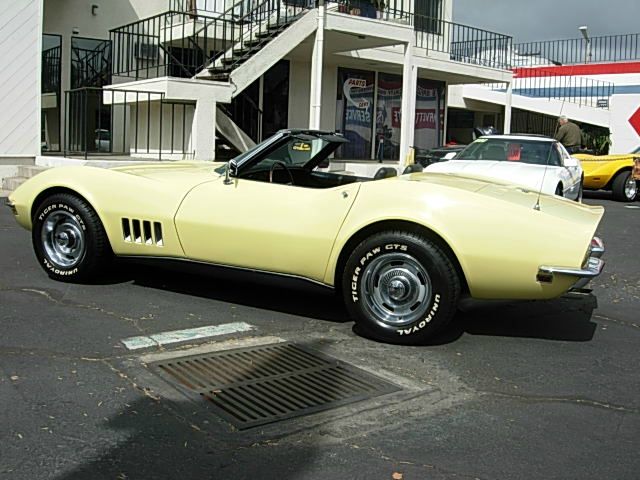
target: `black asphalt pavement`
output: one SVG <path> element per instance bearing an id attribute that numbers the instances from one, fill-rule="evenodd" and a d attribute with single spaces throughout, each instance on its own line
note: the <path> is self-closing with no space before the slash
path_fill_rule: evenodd
<path id="1" fill-rule="evenodd" d="M 592 284 L 594 296 L 572 296 L 545 302 L 498 302 L 465 306 L 448 329 L 430 345 L 418 347 L 389 346 L 359 337 L 339 301 L 329 292 L 304 283 L 233 272 L 185 273 L 173 268 L 126 265 L 99 285 L 74 285 L 51 281 L 34 260 L 29 233 L 18 227 L 7 208 L 0 211 L 0 479 L 405 479 L 639 479 L 640 471 L 640 203 L 629 205 L 610 201 L 607 195 L 591 194 L 585 203 L 605 205 L 606 213 L 599 231 L 607 246 L 605 273 Z M 399 392 L 317 414 L 240 432 L 198 403 L 189 400 L 146 368 L 148 361 L 170 356 L 177 350 L 190 352 L 267 342 L 277 339 L 289 340 L 336 357 L 400 385 Z M 121 341 L 129 337 L 232 322 L 247 322 L 254 330 L 193 343 L 129 351 Z"/>

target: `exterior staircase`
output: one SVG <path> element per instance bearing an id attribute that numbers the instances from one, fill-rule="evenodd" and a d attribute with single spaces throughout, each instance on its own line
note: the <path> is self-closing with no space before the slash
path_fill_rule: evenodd
<path id="1" fill-rule="evenodd" d="M 260 130 L 255 129 L 255 121 L 243 123 L 243 119 L 261 119 L 262 113 L 256 102 L 248 102 L 243 91 L 307 37 L 317 26 L 316 17 L 311 13 L 316 7 L 314 0 L 252 0 L 248 9 L 246 2 L 239 2 L 225 12 L 215 15 L 206 13 L 172 10 L 111 30 L 112 74 L 114 78 L 136 80 L 170 76 L 229 83 L 234 87 L 232 98 L 238 105 L 219 105 L 217 112 L 217 137 L 224 141 L 215 143 L 226 149 L 227 153 L 245 151 L 260 140 Z M 233 112 L 242 111 L 241 118 L 235 118 Z M 286 37 L 282 34 L 289 29 L 292 33 Z"/>
<path id="2" fill-rule="evenodd" d="M 289 27 L 293 23 L 305 14 L 301 13 L 294 16 L 279 19 L 279 15 L 275 14 L 262 23 L 258 29 L 254 32 L 250 32 L 246 39 L 242 39 L 221 57 L 213 62 L 206 68 L 208 76 L 198 75 L 199 78 L 208 78 L 212 80 L 223 81 L 230 81 L 231 73 L 237 68 L 249 60 Z"/>
<path id="3" fill-rule="evenodd" d="M 3 177 L 2 180 L 2 187 L 0 190 L 0 196 L 6 196 L 21 185 L 27 180 L 47 169 L 51 167 L 45 167 L 33 165 L 17 165 L 15 168 L 15 175 Z"/>

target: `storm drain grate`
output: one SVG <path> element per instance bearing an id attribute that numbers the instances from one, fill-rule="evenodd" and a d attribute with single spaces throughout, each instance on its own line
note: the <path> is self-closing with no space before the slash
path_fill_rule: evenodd
<path id="1" fill-rule="evenodd" d="M 278 343 L 178 358 L 154 363 L 149 366 L 172 383 L 191 395 L 196 395 L 207 401 L 214 411 L 240 429 L 244 429 L 318 412 L 397 391 L 399 387 L 336 359 L 291 343 Z"/>

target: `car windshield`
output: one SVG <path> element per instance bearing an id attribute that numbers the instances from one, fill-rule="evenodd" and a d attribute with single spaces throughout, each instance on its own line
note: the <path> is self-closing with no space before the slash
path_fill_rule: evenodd
<path id="1" fill-rule="evenodd" d="M 461 160 L 485 160 L 544 165 L 560 165 L 559 152 L 552 142 L 512 138 L 489 138 L 483 137 L 474 141 L 455 157 L 452 161 Z"/>
<path id="2" fill-rule="evenodd" d="M 637 148 L 631 153 L 636 154 L 640 153 L 640 147 Z"/>
<path id="3" fill-rule="evenodd" d="M 301 168 L 312 162 L 319 153 L 323 151 L 330 142 L 322 138 L 309 135 L 302 134 L 293 136 L 284 143 L 265 155 L 262 159 L 250 168 L 247 172 L 252 172 L 261 170 L 270 169 L 274 163 L 283 163 L 287 167 L 296 167 Z"/>

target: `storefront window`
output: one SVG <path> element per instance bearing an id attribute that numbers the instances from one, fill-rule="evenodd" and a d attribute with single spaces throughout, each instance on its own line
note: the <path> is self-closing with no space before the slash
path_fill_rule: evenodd
<path id="1" fill-rule="evenodd" d="M 401 131 L 402 77 L 398 75 L 383 73 L 378 74 L 375 100 L 376 104 L 375 129 L 372 122 L 375 76 L 374 72 L 339 69 L 339 73 L 336 128 L 344 134 L 350 141 L 337 151 L 336 158 L 353 159 L 399 160 Z M 416 93 L 415 130 L 413 146 L 419 151 L 439 146 L 442 142 L 442 134 L 444 114 L 444 83 L 418 78 Z"/>
<path id="2" fill-rule="evenodd" d="M 414 145 L 417 150 L 426 150 L 439 146 L 442 142 L 442 127 L 444 115 L 444 84 L 441 82 L 432 81 L 424 79 L 418 79 L 416 95 L 416 113 L 415 124 Z"/>
<path id="3" fill-rule="evenodd" d="M 376 138 L 375 159 L 399 160 L 402 93 L 402 76 L 380 73 L 378 77 L 376 127 Z M 442 83 L 423 79 L 418 79 L 416 94 L 415 129 L 413 146 L 420 150 L 425 150 L 438 146 L 441 142 L 441 137 L 444 100 L 443 102 L 444 87 Z"/>
<path id="4" fill-rule="evenodd" d="M 342 132 L 349 141 L 336 151 L 335 157 L 347 159 L 370 159 L 372 146 L 374 86 L 375 76 L 373 72 L 345 69 L 339 68 L 338 73 L 338 84 L 336 118 L 336 129 Z"/>

